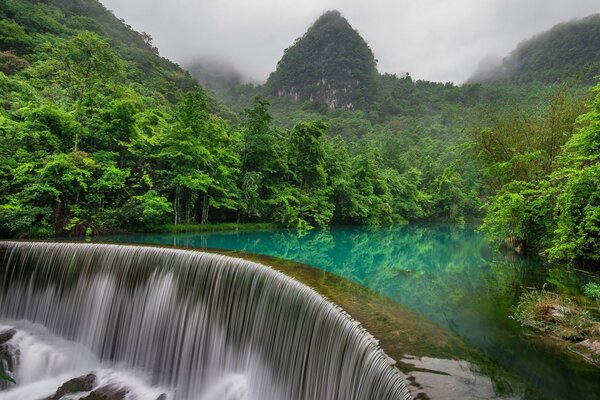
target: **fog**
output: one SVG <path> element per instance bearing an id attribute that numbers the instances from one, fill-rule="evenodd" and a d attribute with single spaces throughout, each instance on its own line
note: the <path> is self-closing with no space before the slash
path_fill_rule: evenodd
<path id="1" fill-rule="evenodd" d="M 400 74 L 408 72 L 415 78 L 437 81 L 461 83 L 467 80 L 482 60 L 499 59 L 506 55 L 521 41 L 558 23 L 600 12 L 600 0 L 336 0 L 101 0 L 105 6 L 137 30 L 150 33 L 161 54 L 184 66 L 193 64 L 196 60 L 209 60 L 212 65 L 232 65 L 247 81 L 262 82 L 273 71 L 285 48 L 289 47 L 297 37 L 301 36 L 317 17 L 329 9 L 338 9 L 369 44 L 377 58 L 379 71 Z"/>

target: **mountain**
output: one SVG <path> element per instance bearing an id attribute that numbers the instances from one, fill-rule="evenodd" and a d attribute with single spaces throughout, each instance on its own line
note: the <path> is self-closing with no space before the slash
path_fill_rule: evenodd
<path id="1" fill-rule="evenodd" d="M 331 108 L 354 109 L 366 105 L 375 97 L 378 77 L 374 55 L 365 41 L 340 13 L 334 10 L 324 13 L 308 30 L 302 37 L 298 38 L 292 46 L 285 50 L 284 55 L 277 65 L 277 69 L 269 77 L 266 85 L 271 95 L 292 97 L 296 102 L 311 101 L 325 103 Z"/>
<path id="2" fill-rule="evenodd" d="M 483 62 L 469 80 L 469 83 L 474 83 L 494 81 L 512 81 L 516 83 L 534 82 L 553 83 L 573 78 L 588 83 L 594 82 L 594 77 L 600 73 L 600 14 L 595 14 L 585 18 L 559 24 L 548 30 L 520 43 L 517 48 L 499 63 Z"/>

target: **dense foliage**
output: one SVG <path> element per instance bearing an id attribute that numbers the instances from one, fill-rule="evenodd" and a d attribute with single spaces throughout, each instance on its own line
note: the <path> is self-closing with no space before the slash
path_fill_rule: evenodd
<path id="1" fill-rule="evenodd" d="M 377 76 L 377 92 L 369 102 L 349 110 L 319 100 L 302 102 L 297 96 L 279 93 L 272 97 L 274 120 L 277 126 L 291 127 L 296 120 L 321 118 L 329 124 L 328 136 L 339 135 L 350 144 L 349 148 L 376 149 L 385 166 L 406 176 L 421 193 L 415 202 L 419 207 L 419 218 L 448 220 L 460 223 L 485 215 L 483 229 L 494 243 L 514 248 L 521 252 L 544 252 L 551 260 L 597 264 L 599 260 L 595 196 L 598 183 L 594 169 L 585 164 L 574 167 L 569 159 L 575 157 L 570 149 L 581 134 L 575 121 L 586 121 L 585 105 L 590 99 L 584 84 L 590 77 L 584 67 L 595 59 L 597 41 L 589 39 L 597 36 L 598 16 L 592 16 L 583 20 L 558 26 L 521 46 L 512 56 L 530 60 L 517 79 L 485 84 L 468 84 L 460 86 L 414 80 L 407 74 L 404 78 L 386 74 Z M 292 64 L 283 59 L 274 75 L 291 86 L 303 87 L 293 79 L 305 79 L 314 66 L 307 51 Z M 265 87 L 239 86 L 223 97 L 232 108 L 238 108 L 254 94 L 270 95 L 268 83 Z M 310 31 L 289 50 L 293 54 L 311 43 L 325 44 L 311 39 Z M 538 83 L 559 81 L 574 76 L 578 78 L 556 84 Z M 341 19 L 339 15 L 325 14 L 322 18 Z M 373 58 L 368 54 L 362 55 L 364 64 Z M 543 57 L 551 57 L 556 63 L 544 62 Z M 331 30 L 346 31 L 333 24 Z"/>
<path id="2" fill-rule="evenodd" d="M 584 110 L 581 99 L 568 98 L 564 93 L 559 93 L 541 117 L 514 114 L 502 120 L 511 122 L 483 130 L 477 142 L 481 156 L 488 164 L 488 177 L 496 190 L 490 201 L 490 206 L 482 227 L 493 240 L 507 240 L 509 244 L 523 250 L 545 250 L 551 260 L 593 264 L 597 265 L 600 258 L 600 133 L 600 85 L 593 90 L 598 93 L 582 115 L 578 115 Z"/>
<path id="3" fill-rule="evenodd" d="M 377 73 L 372 52 L 357 32 L 336 12 L 326 13 L 286 54 L 266 86 L 238 86 L 221 95 L 231 111 L 203 89 L 181 68 L 159 56 L 148 35 L 135 32 L 95 1 L 35 0 L 0 0 L 0 234 L 10 236 L 98 233 L 138 227 L 148 229 L 167 223 L 185 226 L 218 222 L 271 222 L 301 229 L 339 224 L 389 224 L 422 219 L 453 221 L 459 224 L 485 216 L 483 228 L 492 241 L 526 251 L 545 251 L 551 260 L 598 264 L 600 257 L 599 152 L 600 96 L 593 101 L 580 86 L 500 83 L 457 86 Z M 335 93 L 335 104 L 320 91 Z M 289 88 L 302 88 L 305 94 L 291 93 Z"/>
<path id="4" fill-rule="evenodd" d="M 328 139 L 325 135 L 327 125 L 318 121 L 297 123 L 290 130 L 272 127 L 267 102 L 259 99 L 241 116 L 244 122 L 236 127 L 217 114 L 230 115 L 177 67 L 160 58 L 147 41 L 129 43 L 122 35 L 134 33 L 126 28 L 106 30 L 94 19 L 87 20 L 84 28 L 73 23 L 88 13 L 99 13 L 98 22 L 111 17 L 102 7 L 88 7 L 92 2 L 62 4 L 58 2 L 19 2 L 7 0 L 2 5 L 4 32 L 1 50 L 23 60 L 22 65 L 0 73 L 2 104 L 0 111 L 0 229 L 4 235 L 45 235 L 69 233 L 78 234 L 152 225 L 171 221 L 175 224 L 212 221 L 267 220 L 294 227 L 326 226 L 332 221 L 343 223 L 391 223 L 423 216 L 421 202 L 425 197 L 418 187 L 418 175 L 411 171 L 404 173 L 386 166 L 377 148 L 348 148 L 341 139 Z"/>

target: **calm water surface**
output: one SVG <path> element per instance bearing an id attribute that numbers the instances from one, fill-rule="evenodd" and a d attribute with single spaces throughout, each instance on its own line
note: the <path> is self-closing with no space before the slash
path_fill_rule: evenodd
<path id="1" fill-rule="evenodd" d="M 189 247 L 237 250 L 273 256 L 304 263 L 336 274 L 366 286 L 401 303 L 453 332 L 484 353 L 505 369 L 521 377 L 546 397 L 556 399 L 600 399 L 600 370 L 581 361 L 558 346 L 541 341 L 510 318 L 518 298 L 526 287 L 548 287 L 561 292 L 578 293 L 583 277 L 562 270 L 545 268 L 539 259 L 510 258 L 492 254 L 481 235 L 471 228 L 460 229 L 447 225 L 410 225 L 397 228 L 333 228 L 327 231 L 314 231 L 302 236 L 294 231 L 279 230 L 235 233 L 159 234 L 110 236 L 93 239 L 102 241 L 161 244 Z"/>

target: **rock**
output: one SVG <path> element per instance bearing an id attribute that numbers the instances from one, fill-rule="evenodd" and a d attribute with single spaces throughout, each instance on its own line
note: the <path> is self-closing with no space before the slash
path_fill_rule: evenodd
<path id="1" fill-rule="evenodd" d="M 92 374 L 81 376 L 70 380 L 61 385 L 53 396 L 50 397 L 46 400 L 59 400 L 64 396 L 68 394 L 73 394 L 81 392 L 88 392 L 94 389 L 97 384 L 97 379 L 96 375 Z"/>
<path id="2" fill-rule="evenodd" d="M 556 304 L 551 307 L 549 311 L 552 320 L 560 321 L 564 320 L 567 315 L 574 315 L 578 314 L 577 310 L 561 305 Z"/>
<path id="3" fill-rule="evenodd" d="M 595 364 L 600 366 L 600 340 L 588 339 L 574 345 L 570 347 L 570 350 L 582 356 L 589 361 Z"/>
<path id="4" fill-rule="evenodd" d="M 571 307 L 556 303 L 544 302 L 536 305 L 536 314 L 543 320 L 548 322 L 559 323 L 563 321 L 567 316 L 579 314 L 579 310 L 575 307 Z"/>
<path id="5" fill-rule="evenodd" d="M 600 340 L 595 340 L 589 339 L 579 343 L 582 345 L 586 347 L 592 352 L 600 356 Z"/>
<path id="6" fill-rule="evenodd" d="M 18 362 L 19 350 L 12 345 L 8 343 L 16 333 L 16 329 L 10 329 L 0 333 L 0 372 L 12 377 L 13 377 L 13 373 Z M 12 384 L 9 382 L 4 380 L 0 380 L 0 390 L 5 390 Z"/>
<path id="7" fill-rule="evenodd" d="M 167 395 L 164 393 L 163 393 L 155 400 L 167 400 Z"/>
<path id="8" fill-rule="evenodd" d="M 4 345 L 7 342 L 13 338 L 16 333 L 16 331 L 13 327 L 13 329 L 6 330 L 0 333 L 0 345 Z"/>
<path id="9" fill-rule="evenodd" d="M 81 400 L 124 400 L 130 390 L 122 387 L 110 386 L 103 386 L 91 392 L 89 395 L 81 398 Z"/>

